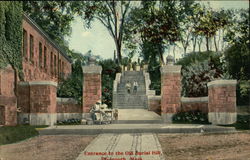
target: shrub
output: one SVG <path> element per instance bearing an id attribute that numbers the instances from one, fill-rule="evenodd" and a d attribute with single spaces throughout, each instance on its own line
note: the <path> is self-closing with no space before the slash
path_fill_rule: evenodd
<path id="1" fill-rule="evenodd" d="M 59 121 L 57 121 L 57 125 L 80 125 L 81 124 L 81 120 L 79 119 L 72 118 L 70 119 Z"/>
<path id="2" fill-rule="evenodd" d="M 76 61 L 72 66 L 72 74 L 66 79 L 60 82 L 58 86 L 57 95 L 58 97 L 62 97 L 69 98 L 69 97 L 73 98 L 77 100 L 78 104 L 82 104 L 82 91 L 83 77 L 81 61 Z"/>
<path id="3" fill-rule="evenodd" d="M 207 83 L 213 80 L 213 79 L 221 77 L 221 73 L 220 70 L 219 70 L 213 66 L 213 63 L 212 63 L 207 60 L 206 60 L 202 62 L 197 62 L 190 65 L 182 69 L 182 77 L 183 75 L 182 82 L 182 94 L 185 96 L 190 97 L 194 97 L 207 96 L 208 94 Z"/>
<path id="4" fill-rule="evenodd" d="M 192 53 L 191 53 L 186 56 L 182 59 L 177 62 L 177 64 L 182 65 L 182 95 L 185 96 L 190 97 L 194 97 L 207 96 L 208 94 L 207 83 L 217 78 L 222 77 L 222 64 L 220 61 L 221 54 L 209 51 L 210 52 Z"/>
<path id="5" fill-rule="evenodd" d="M 188 112 L 180 112 L 174 115 L 173 118 L 173 123 L 187 123 L 204 124 L 209 124 L 208 119 L 208 115 L 204 113 L 202 113 L 199 111 L 190 111 Z"/>
<path id="6" fill-rule="evenodd" d="M 250 105 L 250 80 L 240 80 L 237 85 L 237 105 Z"/>

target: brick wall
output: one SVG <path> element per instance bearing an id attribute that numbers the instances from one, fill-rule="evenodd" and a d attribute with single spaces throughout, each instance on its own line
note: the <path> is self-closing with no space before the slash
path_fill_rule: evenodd
<path id="1" fill-rule="evenodd" d="M 23 33 L 24 31 L 23 37 L 24 41 L 23 42 L 23 65 L 24 77 L 25 81 L 35 81 L 33 80 L 42 81 L 46 80 L 49 81 L 58 81 L 59 76 L 68 76 L 71 72 L 71 64 L 63 54 L 62 52 L 52 40 L 48 38 L 46 34 L 42 30 L 39 26 L 28 17 L 24 15 L 23 24 Z M 33 44 L 32 42 L 31 38 L 33 40 Z"/>
<path id="2" fill-rule="evenodd" d="M 19 82 L 18 85 L 18 90 L 17 105 L 20 109 L 22 113 L 30 113 L 30 87 L 28 82 Z"/>
<path id="3" fill-rule="evenodd" d="M 8 68 L 2 69 L 0 71 L 0 101 L 1 111 L 0 115 L 1 115 L 5 116 L 1 118 L 2 123 L 5 125 L 9 125 L 11 126 L 16 125 L 17 121 L 16 97 L 14 93 L 14 72 L 10 66 L 6 67 Z"/>
<path id="4" fill-rule="evenodd" d="M 195 111 L 199 111 L 203 113 L 208 113 L 208 97 L 192 97 L 194 98 L 186 97 L 182 97 L 181 100 L 181 112 Z"/>
<path id="5" fill-rule="evenodd" d="M 77 101 L 71 98 L 59 98 L 58 96 L 57 101 L 57 121 L 59 121 L 71 119 L 82 119 L 82 112 L 83 110 L 81 105 L 77 104 Z"/>
<path id="6" fill-rule="evenodd" d="M 78 104 L 77 103 L 74 99 L 68 98 L 57 98 L 57 113 L 82 113 L 82 106 Z"/>
<path id="7" fill-rule="evenodd" d="M 31 83 L 30 86 L 30 113 L 56 113 L 56 87 L 53 85 L 45 84 Z"/>
<path id="8" fill-rule="evenodd" d="M 161 113 L 161 96 L 148 96 L 148 109 L 149 111 L 153 111 L 160 115 Z"/>
<path id="9" fill-rule="evenodd" d="M 236 122 L 236 87 L 237 81 L 235 80 L 217 80 L 208 83 L 208 88 L 209 100 L 208 104 L 209 116 L 209 121 L 214 124 L 231 124 L 235 122 Z"/>

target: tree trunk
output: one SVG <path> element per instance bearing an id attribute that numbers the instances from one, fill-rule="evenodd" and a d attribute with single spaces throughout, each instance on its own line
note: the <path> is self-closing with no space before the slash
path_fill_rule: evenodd
<path id="1" fill-rule="evenodd" d="M 187 46 L 183 47 L 184 51 L 184 55 L 186 55 Z"/>
<path id="2" fill-rule="evenodd" d="M 216 34 L 214 37 L 214 43 L 216 52 L 218 52 L 218 49 L 216 41 Z"/>
<path id="3" fill-rule="evenodd" d="M 121 63 L 121 58 L 122 60 L 121 51 L 121 46 L 119 42 L 120 41 L 114 38 L 115 43 L 116 47 L 117 55 L 117 59 L 119 66 Z"/>
<path id="4" fill-rule="evenodd" d="M 206 46 L 208 52 L 209 50 L 209 39 L 210 38 L 206 37 Z"/>
<path id="5" fill-rule="evenodd" d="M 160 64 L 162 65 L 166 64 L 164 62 L 163 52 L 162 51 L 162 47 L 161 49 L 162 45 L 160 43 L 158 46 L 159 57 L 160 55 L 159 59 L 160 57 Z"/>
<path id="6" fill-rule="evenodd" d="M 221 51 L 225 50 L 224 49 L 224 29 L 222 29 L 222 40 L 221 44 L 222 42 L 221 47 Z"/>
<path id="7" fill-rule="evenodd" d="M 220 51 L 220 46 L 221 34 L 221 30 L 219 30 L 218 34 L 219 36 L 217 44 L 218 48 L 218 51 Z"/>
<path id="8" fill-rule="evenodd" d="M 17 98 L 18 94 L 18 90 L 17 92 L 18 88 L 18 70 L 14 67 L 12 67 L 14 71 L 14 93 Z"/>
<path id="9" fill-rule="evenodd" d="M 196 37 L 195 35 L 193 42 L 193 52 L 195 52 L 196 46 L 197 35 Z"/>

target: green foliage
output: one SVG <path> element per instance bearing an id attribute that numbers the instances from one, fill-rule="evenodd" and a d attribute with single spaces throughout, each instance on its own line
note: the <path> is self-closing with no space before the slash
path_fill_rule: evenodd
<path id="1" fill-rule="evenodd" d="M 22 2 L 16 2 L 4 1 L 6 2 L 1 1 L 0 4 L 0 47 L 1 45 L 0 52 L 0 67 L 4 67 L 8 64 L 12 65 L 11 66 L 18 75 L 21 80 L 23 79 L 22 68 L 22 58 L 21 54 L 22 42 Z"/>
<path id="2" fill-rule="evenodd" d="M 201 53 L 191 53 L 176 63 L 182 65 L 182 96 L 193 97 L 206 96 L 208 95 L 207 84 L 209 82 L 213 80 L 222 76 L 222 65 L 220 62 L 220 54 L 212 52 L 205 52 Z"/>
<path id="3" fill-rule="evenodd" d="M 173 118 L 173 123 L 184 123 L 201 124 L 209 124 L 208 119 L 208 115 L 206 113 L 202 113 L 199 111 L 190 111 L 188 112 L 180 112 L 174 115 Z"/>
<path id="4" fill-rule="evenodd" d="M 230 43 L 231 44 L 236 44 L 238 43 L 243 44 L 247 44 L 248 48 L 249 46 L 249 11 L 249 7 L 248 9 L 244 9 L 230 10 L 231 11 L 227 14 L 230 15 L 229 20 L 229 24 L 226 28 L 226 34 L 224 38 L 224 40 Z"/>
<path id="5" fill-rule="evenodd" d="M 79 104 L 82 104 L 82 91 L 83 85 L 82 87 L 83 81 L 82 64 L 80 60 L 77 60 L 72 66 L 72 74 L 65 80 L 59 83 L 57 91 L 57 96 L 60 97 L 71 97 L 75 99 L 76 99 Z"/>
<path id="6" fill-rule="evenodd" d="M 237 95 L 237 105 L 250 105 L 250 80 L 240 80 L 237 85 L 237 91 L 236 89 L 237 93 L 236 91 Z"/>
<path id="7" fill-rule="evenodd" d="M 66 41 L 64 41 L 64 36 L 69 36 L 71 33 L 71 23 L 74 19 L 74 15 L 77 11 L 74 9 L 77 7 L 74 2 L 58 1 L 24 1 L 23 4 L 23 8 L 24 12 L 34 20 L 49 36 L 63 47 L 64 47 L 66 50 L 68 45 Z"/>
<path id="8" fill-rule="evenodd" d="M 237 122 L 233 125 L 236 129 L 243 130 L 249 130 L 250 128 L 250 115 L 237 115 Z"/>
<path id="9" fill-rule="evenodd" d="M 81 120 L 80 119 L 76 119 L 72 118 L 72 119 L 63 120 L 61 121 L 57 121 L 57 125 L 80 125 L 81 124 Z"/>
<path id="10" fill-rule="evenodd" d="M 225 52 L 225 56 L 226 66 L 229 73 L 234 79 L 241 80 L 249 80 L 250 78 L 250 51 L 249 46 L 250 44 L 245 42 L 239 43 L 237 42 L 226 50 Z"/>
<path id="11" fill-rule="evenodd" d="M 113 86 L 113 82 L 115 79 L 116 73 L 120 72 L 120 67 L 111 59 L 105 59 L 107 60 L 103 60 L 99 61 L 99 65 L 103 66 L 102 67 L 102 103 L 103 103 L 107 104 L 109 108 L 112 107 L 112 98 Z"/>
<path id="12" fill-rule="evenodd" d="M 33 126 L 25 125 L 21 125 L 19 126 L 6 126 L 0 127 L 0 145 L 6 144 L 13 143 L 29 138 L 39 135 L 38 130 L 37 132 L 36 128 L 43 128 L 48 126 Z"/>
<path id="13" fill-rule="evenodd" d="M 196 62 L 182 70 L 182 74 L 183 78 L 182 79 L 182 83 L 183 87 L 182 92 L 183 95 L 189 97 L 194 97 L 207 96 L 208 94 L 207 83 L 217 78 L 221 77 L 221 73 L 222 73 L 219 69 L 214 67 L 212 63 L 207 60 L 206 60 L 202 62 Z"/>

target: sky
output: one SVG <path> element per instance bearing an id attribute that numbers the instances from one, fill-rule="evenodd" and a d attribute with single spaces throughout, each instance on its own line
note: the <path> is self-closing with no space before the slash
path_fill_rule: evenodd
<path id="1" fill-rule="evenodd" d="M 92 26 L 89 30 L 84 28 L 82 19 L 80 17 L 76 17 L 76 18 L 72 24 L 72 32 L 71 37 L 67 37 L 66 39 L 68 40 L 70 49 L 72 49 L 81 53 L 84 54 L 90 50 L 91 50 L 94 55 L 99 55 L 103 58 L 106 59 L 113 58 L 114 56 L 115 45 L 114 41 L 107 30 L 99 21 L 93 21 Z M 206 5 L 210 5 L 215 10 L 223 8 L 225 9 L 234 8 L 249 8 L 249 0 L 244 0 L 228 1 L 220 0 L 222 1 L 216 0 L 218 1 L 200 1 L 200 3 L 202 3 Z M 176 47 L 178 48 L 175 48 L 176 56 L 180 57 L 184 49 Z M 172 54 L 173 49 L 170 48 L 169 52 L 167 53 Z M 191 48 L 186 51 L 191 51 Z M 167 56 L 167 54 L 164 55 Z"/>

